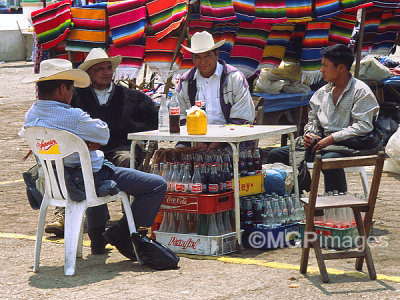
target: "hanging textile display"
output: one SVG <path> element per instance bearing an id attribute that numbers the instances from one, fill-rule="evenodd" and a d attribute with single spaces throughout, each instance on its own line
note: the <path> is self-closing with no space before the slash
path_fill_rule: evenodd
<path id="1" fill-rule="evenodd" d="M 302 82 L 308 84 L 312 84 L 318 82 L 322 77 L 320 70 L 322 57 L 321 52 L 322 48 L 328 46 L 328 37 L 330 25 L 330 20 L 325 20 L 323 21 L 314 21 L 307 23 L 305 36 L 302 44 L 302 48 L 300 60 L 300 68 L 302 75 Z"/>
<path id="2" fill-rule="evenodd" d="M 155 35 L 158 40 L 162 39 L 176 30 L 185 19 L 187 12 L 188 0 L 154 0 L 146 3 L 146 6 L 151 24 Z"/>
<path id="3" fill-rule="evenodd" d="M 341 0 L 342 11 L 343 9 L 344 11 L 351 10 L 357 10 L 362 8 L 366 8 L 374 5 L 373 4 L 371 1 L 372 0 Z"/>
<path id="4" fill-rule="evenodd" d="M 267 24 L 271 24 L 284 22 L 287 20 L 286 11 L 286 5 L 285 0 L 255 0 L 255 10 L 256 22 Z"/>
<path id="5" fill-rule="evenodd" d="M 342 13 L 332 18 L 331 19 L 331 24 L 328 39 L 329 45 L 340 43 L 339 44 L 349 45 L 352 33 L 357 20 L 357 14 L 349 12 L 347 13 Z"/>
<path id="6" fill-rule="evenodd" d="M 72 19 L 74 26 L 67 38 L 66 51 L 77 51 L 90 52 L 91 49 L 98 47 L 106 51 L 107 45 L 106 22 L 106 3 L 101 3 L 99 4 L 87 5 L 80 7 L 75 7 L 71 8 L 72 15 Z"/>
<path id="7" fill-rule="evenodd" d="M 144 37 L 144 34 L 146 22 L 146 11 L 145 0 L 127 0 L 129 1 L 111 2 L 107 3 L 107 10 L 109 27 L 111 31 L 111 37 L 114 46 L 119 47 L 132 43 Z"/>
<path id="8" fill-rule="evenodd" d="M 58 58 L 62 59 L 71 60 L 72 63 L 75 68 L 79 66 L 84 60 L 86 56 L 84 52 L 70 52 L 70 55 L 66 49 L 66 44 L 67 43 L 63 42 L 55 47 L 54 48 L 54 57 L 51 58 Z"/>
<path id="9" fill-rule="evenodd" d="M 65 40 L 70 30 L 71 26 L 71 5 L 72 1 L 66 0 L 48 6 L 44 8 L 33 11 L 31 15 L 32 23 L 40 45 L 41 45 L 41 49 L 46 50 L 56 46 L 61 42 Z"/>
<path id="10" fill-rule="evenodd" d="M 121 47 L 117 47 L 114 45 L 110 45 L 109 53 L 110 57 L 121 55 L 122 57 L 122 61 L 116 69 L 114 75 L 114 80 L 131 80 L 137 77 L 138 72 L 143 64 L 143 60 L 145 53 L 145 39 L 143 38 L 132 44 L 125 45 Z"/>
<path id="11" fill-rule="evenodd" d="M 259 68 L 265 68 L 274 69 L 278 68 L 285 54 L 286 50 L 288 44 L 295 26 L 292 24 L 276 24 L 272 26 L 272 27 L 270 32 L 268 36 L 267 42 L 265 46 Z"/>
<path id="12" fill-rule="evenodd" d="M 229 63 L 238 69 L 247 77 L 253 75 L 257 68 L 262 58 L 263 53 L 267 40 L 270 29 L 272 25 L 264 25 L 255 23 L 241 22 L 235 40 L 231 53 Z"/>
<path id="13" fill-rule="evenodd" d="M 251 22 L 255 20 L 255 0 L 232 0 L 232 2 L 237 21 L 240 21 Z"/>
<path id="14" fill-rule="evenodd" d="M 235 11 L 234 10 L 232 0 L 200 0 L 200 15 L 202 20 L 215 21 L 227 21 L 236 19 Z"/>
<path id="15" fill-rule="evenodd" d="M 400 9 L 400 4 L 399 0 L 372 0 L 374 7 L 378 8 L 389 9 Z"/>
<path id="16" fill-rule="evenodd" d="M 381 22 L 383 11 L 378 9 L 370 8 L 369 7 L 366 11 L 366 15 L 364 31 L 363 37 L 362 50 L 362 55 L 366 55 L 370 53 L 372 48 L 376 33 L 378 31 L 378 27 Z"/>
<path id="17" fill-rule="evenodd" d="M 212 30 L 212 34 L 215 43 L 225 39 L 225 43 L 221 46 L 218 49 L 219 58 L 225 60 L 223 61 L 229 62 L 229 60 L 232 48 L 235 41 L 237 31 L 238 31 L 239 22 L 235 21 L 230 22 L 214 22 Z"/>
<path id="18" fill-rule="evenodd" d="M 312 0 L 286 0 L 286 8 L 287 22 L 307 22 L 312 20 Z"/>
<path id="19" fill-rule="evenodd" d="M 372 48 L 372 52 L 375 54 L 383 55 L 387 56 L 392 49 L 395 43 L 396 39 L 396 35 L 400 30 L 400 16 L 396 16 L 391 12 L 393 11 L 389 11 L 382 14 L 382 18 L 375 36 Z"/>
<path id="20" fill-rule="evenodd" d="M 296 23 L 292 32 L 291 35 L 288 45 L 287 45 L 285 54 L 283 60 L 288 63 L 298 63 L 300 59 L 300 57 L 302 46 L 302 42 L 304 38 L 305 34 L 306 23 Z"/>
<path id="21" fill-rule="evenodd" d="M 340 14 L 341 12 L 341 5 L 340 0 L 314 0 L 315 12 L 315 17 L 317 20 L 334 17 L 336 15 Z"/>

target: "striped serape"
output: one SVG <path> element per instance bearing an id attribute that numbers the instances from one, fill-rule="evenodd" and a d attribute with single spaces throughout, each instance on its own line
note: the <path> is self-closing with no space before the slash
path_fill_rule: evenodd
<path id="1" fill-rule="evenodd" d="M 240 21 L 251 22 L 255 20 L 255 0 L 232 0 L 232 2 L 234 10 L 236 16 L 236 20 Z"/>
<path id="2" fill-rule="evenodd" d="M 48 6 L 44 8 L 34 11 L 31 14 L 32 23 L 40 45 L 43 50 L 49 49 L 54 47 L 64 40 L 65 40 L 69 32 L 72 25 L 71 22 L 71 0 L 66 0 Z"/>
<path id="3" fill-rule="evenodd" d="M 129 0 L 125 1 L 113 2 L 107 3 L 107 10 L 109 27 L 111 31 L 111 37 L 114 46 L 119 47 L 132 43 L 144 37 L 144 34 L 146 22 L 146 11 L 145 0 Z"/>
<path id="4" fill-rule="evenodd" d="M 236 17 L 233 6 L 232 0 L 200 0 L 200 12 L 202 20 L 217 21 L 227 21 L 236 19 Z"/>
<path id="5" fill-rule="evenodd" d="M 377 32 L 374 39 L 372 50 L 374 54 L 384 55 L 384 56 L 388 55 L 390 51 L 393 47 L 395 43 L 396 39 L 396 35 L 400 30 L 400 16 L 395 16 L 392 11 L 387 11 L 382 14 L 382 19 L 380 24 L 379 24 Z"/>
<path id="6" fill-rule="evenodd" d="M 320 72 L 321 62 L 322 59 L 321 50 L 328 45 L 328 37 L 330 25 L 330 20 L 325 20 L 323 21 L 313 21 L 308 23 L 306 27 L 306 31 L 302 46 L 302 49 L 300 61 L 300 68 L 302 75 L 302 82 L 308 84 L 312 84 L 318 82 L 322 76 Z"/>
<path id="7" fill-rule="evenodd" d="M 260 63 L 259 68 L 266 68 L 273 69 L 278 68 L 284 56 L 295 26 L 294 24 L 276 24 L 272 26 L 272 27 L 268 37 L 267 42 L 263 51 L 262 59 Z"/>
<path id="8" fill-rule="evenodd" d="M 264 25 L 253 22 L 252 23 L 246 22 L 241 22 L 235 40 L 231 53 L 229 63 L 238 69 L 247 77 L 249 77 L 255 73 L 262 58 L 264 49 L 266 44 L 270 29 L 273 25 L 269 24 Z"/>
<path id="9" fill-rule="evenodd" d="M 120 55 L 122 56 L 122 60 L 118 67 L 117 67 L 115 71 L 114 78 L 116 80 L 126 79 L 124 80 L 131 80 L 137 77 L 137 74 L 143 63 L 145 51 L 145 38 L 136 41 L 135 44 L 131 44 L 125 45 L 121 47 L 117 47 L 113 45 L 110 45 L 109 53 L 110 57 Z"/>
<path id="10" fill-rule="evenodd" d="M 348 13 L 342 13 L 332 18 L 331 19 L 331 25 L 329 31 L 328 41 L 329 45 L 336 44 L 340 44 L 349 45 L 352 33 L 357 20 L 357 16 L 356 13 L 346 12 Z"/>
<path id="11" fill-rule="evenodd" d="M 341 0 L 341 2 L 342 10 L 346 11 L 351 10 L 357 10 L 361 8 L 365 8 L 369 7 L 374 5 L 373 4 L 371 0 Z"/>
<path id="12" fill-rule="evenodd" d="M 66 48 L 66 44 L 67 43 L 63 42 L 55 47 L 54 48 L 54 58 L 64 59 L 69 60 L 73 63 L 74 67 L 78 66 L 83 62 L 85 58 L 87 53 L 81 52 L 70 52 L 71 54 L 71 58 Z"/>
<path id="13" fill-rule="evenodd" d="M 219 58 L 225 60 L 223 61 L 229 62 L 231 52 L 236 36 L 238 30 L 239 22 L 237 21 L 233 21 L 231 22 L 214 22 L 212 30 L 212 33 L 215 43 L 225 39 L 225 43 L 218 48 Z"/>
<path id="14" fill-rule="evenodd" d="M 300 59 L 300 57 L 302 46 L 302 42 L 304 38 L 305 34 L 306 23 L 296 23 L 292 32 L 291 37 L 288 44 L 286 48 L 286 51 L 283 59 L 285 62 L 292 63 L 298 63 Z"/>
<path id="15" fill-rule="evenodd" d="M 146 5 L 150 21 L 154 32 L 157 39 L 160 40 L 176 30 L 184 20 L 187 12 L 188 0 L 153 0 L 146 3 Z"/>
<path id="16" fill-rule="evenodd" d="M 362 48 L 362 52 L 364 55 L 369 54 L 372 49 L 372 48 L 376 33 L 377 33 L 379 25 L 381 22 L 383 11 L 379 9 L 369 8 L 366 11 L 366 15 L 364 31 L 363 38 Z"/>
<path id="17" fill-rule="evenodd" d="M 90 52 L 91 49 L 98 47 L 106 50 L 107 46 L 106 19 L 106 3 L 101 3 L 99 4 L 87 5 L 80 7 L 71 8 L 72 15 L 72 19 L 74 26 L 67 38 L 66 51 L 75 51 Z"/>
<path id="18" fill-rule="evenodd" d="M 315 10 L 315 18 L 319 20 L 327 18 L 330 18 L 341 13 L 341 5 L 340 0 L 314 0 Z"/>
<path id="19" fill-rule="evenodd" d="M 400 9 L 400 1 L 398 0 L 372 0 L 373 3 L 375 8 L 391 9 Z"/>
<path id="20" fill-rule="evenodd" d="M 256 22 L 266 24 L 270 23 L 271 24 L 283 22 L 287 20 L 286 13 L 286 7 L 285 0 L 255 0 L 255 10 Z"/>
<path id="21" fill-rule="evenodd" d="M 307 22 L 312 20 L 311 16 L 312 14 L 312 0 L 286 0 L 286 8 L 287 22 Z"/>

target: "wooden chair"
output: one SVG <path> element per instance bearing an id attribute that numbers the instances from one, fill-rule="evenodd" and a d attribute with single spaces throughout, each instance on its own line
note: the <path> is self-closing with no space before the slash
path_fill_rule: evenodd
<path id="1" fill-rule="evenodd" d="M 314 163 L 311 186 L 309 197 L 300 199 L 304 204 L 306 219 L 305 232 L 303 238 L 302 253 L 300 267 L 300 272 L 305 274 L 307 269 L 310 247 L 313 246 L 323 282 L 329 282 L 329 278 L 326 269 L 324 260 L 335 259 L 357 258 L 356 265 L 356 270 L 361 271 L 364 257 L 366 259 L 369 275 L 372 280 L 376 279 L 376 274 L 370 250 L 367 241 L 370 231 L 375 204 L 381 178 L 385 156 L 383 152 L 379 152 L 377 155 L 328 159 L 322 159 L 320 155 L 316 155 Z M 362 243 L 357 251 L 338 252 L 326 254 L 322 254 L 318 239 L 315 240 L 316 233 L 315 232 L 314 219 L 315 211 L 324 209 L 350 207 L 353 211 L 359 236 L 361 237 Z M 374 172 L 368 199 L 368 201 L 360 199 L 352 195 L 326 196 L 318 196 L 318 188 L 321 171 L 331 169 L 366 166 L 375 165 Z M 365 212 L 364 223 L 361 216 L 361 212 Z"/>

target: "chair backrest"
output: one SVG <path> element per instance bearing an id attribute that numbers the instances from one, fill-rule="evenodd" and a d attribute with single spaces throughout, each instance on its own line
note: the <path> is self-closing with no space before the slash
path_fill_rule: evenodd
<path id="1" fill-rule="evenodd" d="M 68 156 L 74 153 L 78 153 L 80 159 L 83 176 L 86 195 L 86 199 L 90 202 L 97 198 L 95 190 L 91 163 L 89 151 L 85 142 L 77 136 L 67 131 L 51 129 L 43 127 L 32 127 L 25 129 L 24 135 L 32 151 L 38 158 L 42 167 L 45 177 L 45 194 L 49 197 L 52 204 L 56 205 L 65 206 L 65 201 L 69 198 L 65 183 L 63 159 Z"/>
<path id="2" fill-rule="evenodd" d="M 253 102 L 255 109 L 255 117 L 254 124 L 257 125 L 261 125 L 263 124 L 264 112 L 264 107 L 263 105 L 265 100 L 263 97 L 253 96 L 252 97 Z"/>
<path id="3" fill-rule="evenodd" d="M 370 190 L 369 192 L 368 205 L 370 206 L 374 206 L 377 195 L 382 174 L 385 155 L 383 151 L 379 151 L 377 155 L 346 157 L 340 158 L 322 159 L 320 155 L 316 155 L 314 160 L 314 164 L 310 192 L 310 205 L 312 201 L 315 206 L 315 201 L 318 191 L 318 187 L 321 170 L 325 170 L 353 167 L 368 166 L 374 165 L 374 172 Z"/>

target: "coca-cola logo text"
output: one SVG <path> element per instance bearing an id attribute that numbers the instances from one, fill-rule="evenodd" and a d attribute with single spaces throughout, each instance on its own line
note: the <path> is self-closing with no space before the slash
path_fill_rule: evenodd
<path id="1" fill-rule="evenodd" d="M 187 204 L 187 200 L 186 197 L 182 196 L 167 196 L 166 201 L 167 204 L 178 205 L 185 205 Z"/>
<path id="2" fill-rule="evenodd" d="M 170 108 L 170 115 L 179 115 L 180 113 L 180 108 L 178 107 L 174 108 Z"/>
<path id="3" fill-rule="evenodd" d="M 193 248 L 191 249 L 196 249 L 196 248 L 200 242 L 200 238 L 195 241 L 190 238 L 187 240 L 179 239 L 175 237 L 171 237 L 170 242 L 169 240 L 168 246 L 172 246 L 179 247 L 182 249 Z"/>

